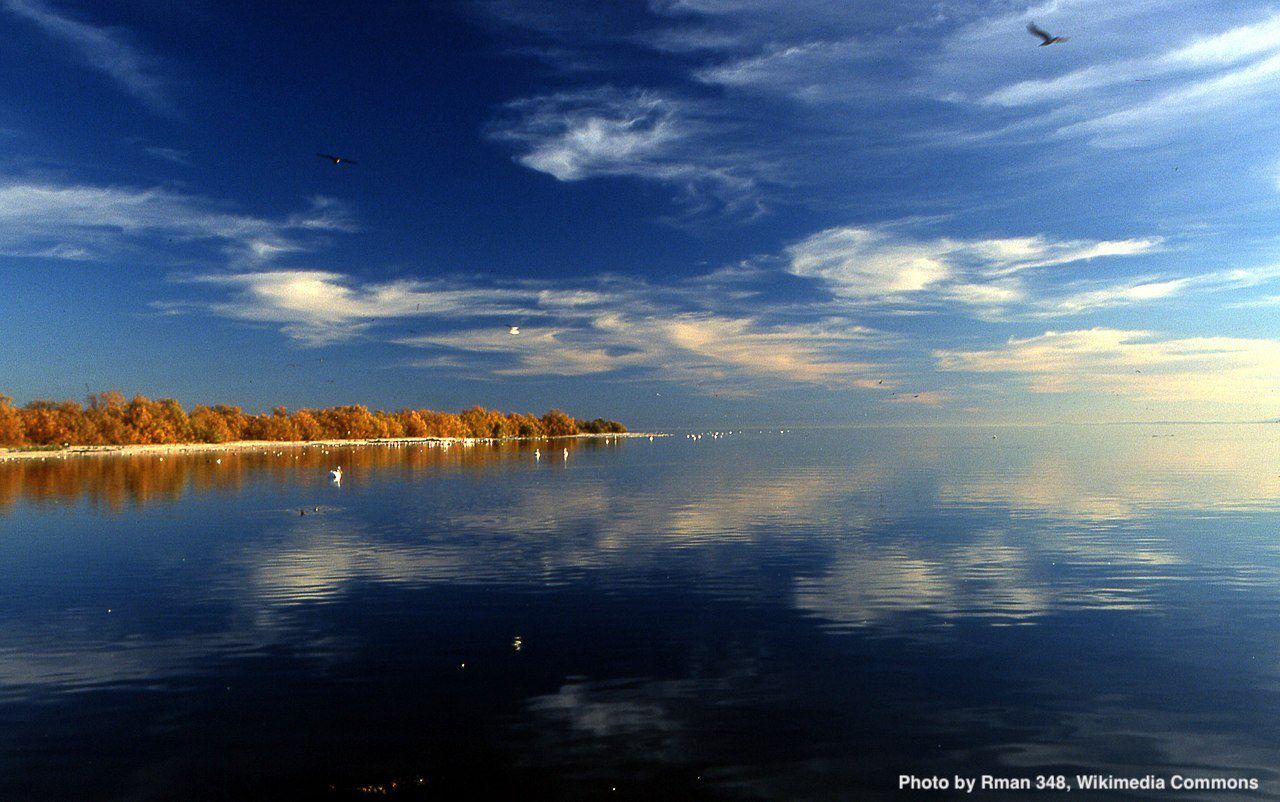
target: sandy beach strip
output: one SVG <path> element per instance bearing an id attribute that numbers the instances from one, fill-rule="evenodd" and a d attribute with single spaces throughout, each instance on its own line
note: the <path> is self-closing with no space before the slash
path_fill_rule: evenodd
<path id="1" fill-rule="evenodd" d="M 0 448 L 0 462 L 29 459 L 61 459 L 73 457 L 96 457 L 194 454 L 199 453 L 250 450 L 276 450 L 321 447 L 388 446 L 419 445 L 431 443 L 470 444 L 518 442 L 544 442 L 575 439 L 605 439 L 667 437 L 667 433 L 629 432 L 621 433 L 580 434 L 560 437 L 520 438 L 482 438 L 446 437 L 342 439 L 302 441 L 239 441 L 224 443 L 199 443 L 72 446 L 63 449 L 28 450 Z"/>

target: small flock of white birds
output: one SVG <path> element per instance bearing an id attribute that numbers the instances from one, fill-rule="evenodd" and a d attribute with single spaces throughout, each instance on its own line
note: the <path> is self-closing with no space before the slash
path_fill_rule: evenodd
<path id="1" fill-rule="evenodd" d="M 736 434 L 745 434 L 743 430 L 737 431 L 727 431 L 723 432 L 717 431 L 701 433 L 687 433 L 685 438 L 696 441 L 702 439 L 708 435 L 714 439 L 721 439 Z M 777 435 L 783 435 L 788 433 L 792 430 L 786 429 L 776 431 Z M 757 434 L 773 434 L 773 430 L 758 430 Z M 650 440 L 654 439 L 650 436 Z"/>

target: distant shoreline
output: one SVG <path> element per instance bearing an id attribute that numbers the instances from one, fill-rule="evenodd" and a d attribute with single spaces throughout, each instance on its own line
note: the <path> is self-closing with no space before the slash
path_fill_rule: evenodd
<path id="1" fill-rule="evenodd" d="M 71 446 L 57 449 L 34 449 L 24 450 L 0 448 L 0 461 L 43 459 L 64 459 L 70 457 L 96 457 L 115 456 L 178 455 L 207 452 L 284 449 L 290 448 L 409 445 L 432 443 L 453 443 L 468 444 L 508 442 L 534 442 L 558 440 L 669 437 L 666 433 L 630 432 L 626 433 L 584 433 L 554 437 L 513 437 L 501 438 L 433 437 L 374 438 L 297 441 L 280 441 L 258 440 L 221 443 L 192 443 Z"/>

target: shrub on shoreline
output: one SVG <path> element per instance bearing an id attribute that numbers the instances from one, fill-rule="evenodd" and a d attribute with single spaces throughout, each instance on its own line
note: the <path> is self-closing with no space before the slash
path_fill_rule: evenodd
<path id="1" fill-rule="evenodd" d="M 196 405 L 189 413 L 174 399 L 151 400 L 139 394 L 128 400 L 119 392 L 111 391 L 90 395 L 86 402 L 37 400 L 17 408 L 10 397 L 0 394 L 0 447 L 38 446 L 221 443 L 248 440 L 289 441 L 415 437 L 550 437 L 589 433 L 626 433 L 626 428 L 618 422 L 601 419 L 579 421 L 555 408 L 541 417 L 519 413 L 505 413 L 476 406 L 457 414 L 423 409 L 371 410 L 361 405 L 289 411 L 280 406 L 265 414 L 245 413 L 240 407 L 224 405 Z"/>

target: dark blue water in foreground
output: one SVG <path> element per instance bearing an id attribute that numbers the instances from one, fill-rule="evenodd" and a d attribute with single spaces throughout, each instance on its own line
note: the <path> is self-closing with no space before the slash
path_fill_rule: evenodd
<path id="1" fill-rule="evenodd" d="M 1087 774 L 1257 778 L 1259 792 L 1110 793 L 1096 798 L 1276 799 L 1280 789 L 1280 426 L 803 431 L 571 444 L 567 461 L 559 444 L 481 446 L 344 449 L 0 464 L 0 799 L 462 798 L 494 793 L 507 798 L 954 799 L 954 794 L 898 791 L 899 775 L 1025 777 Z M 1062 794 L 1002 792 L 974 797 L 1048 799 Z M 343 486 L 328 485 L 327 467 L 345 466 Z"/>

